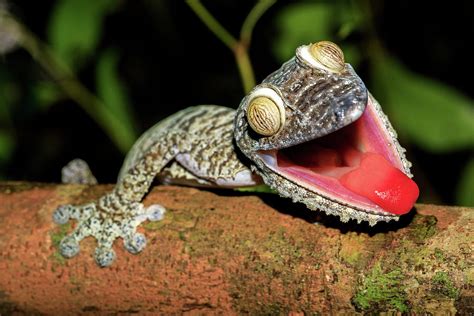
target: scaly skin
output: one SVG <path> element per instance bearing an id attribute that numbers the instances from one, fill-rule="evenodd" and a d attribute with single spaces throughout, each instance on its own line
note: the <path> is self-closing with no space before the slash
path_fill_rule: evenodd
<path id="1" fill-rule="evenodd" d="M 119 176 L 118 183 L 112 192 L 102 197 L 98 201 L 82 206 L 75 207 L 68 205 L 59 207 L 54 214 L 54 221 L 60 224 L 65 223 L 70 219 L 78 220 L 78 224 L 72 233 L 61 241 L 60 250 L 63 256 L 70 258 L 79 253 L 79 241 L 88 236 L 96 237 L 98 244 L 95 253 L 96 262 L 101 266 L 109 266 L 116 257 L 112 247 L 114 240 L 119 237 L 123 238 L 126 249 L 132 253 L 137 253 L 143 249 L 146 243 L 145 236 L 136 232 L 137 226 L 145 220 L 160 220 L 164 214 L 164 208 L 156 204 L 146 208 L 140 203 L 156 176 L 168 183 L 172 183 L 203 186 L 238 187 L 258 184 L 260 180 L 238 159 L 233 143 L 233 128 L 234 110 L 217 106 L 198 106 L 188 108 L 175 114 L 151 128 L 137 141 L 127 156 Z M 172 161 L 176 161 L 170 167 L 166 166 Z"/>
<path id="2" fill-rule="evenodd" d="M 113 191 L 94 202 L 81 206 L 62 205 L 54 213 L 55 223 L 66 223 L 70 218 L 79 221 L 73 232 L 62 240 L 59 251 L 66 257 L 71 257 L 79 253 L 79 242 L 87 236 L 96 237 L 98 244 L 95 253 L 96 262 L 102 267 L 110 265 L 116 257 L 111 245 L 118 236 L 123 238 L 126 249 L 132 253 L 138 253 L 146 246 L 145 236 L 136 232 L 137 226 L 144 221 L 162 219 L 165 211 L 162 206 L 155 205 L 145 208 L 141 202 L 155 178 L 165 183 L 228 188 L 250 186 L 265 182 L 281 195 L 306 204 L 310 209 L 323 211 L 339 216 L 343 222 L 352 219 L 369 221 L 372 225 L 379 221 L 386 221 L 399 218 L 385 213 L 377 213 L 356 208 L 341 201 L 335 201 L 307 189 L 303 186 L 272 171 L 258 155 L 259 150 L 279 149 L 292 146 L 333 132 L 351 123 L 364 111 L 369 95 L 363 83 L 347 63 L 343 72 L 336 74 L 316 68 L 305 60 L 298 49 L 296 56 L 267 78 L 243 99 L 237 111 L 219 106 L 198 106 L 185 109 L 158 123 L 141 136 L 128 154 L 120 172 L 118 181 Z M 272 89 L 281 100 L 285 108 L 286 121 L 282 129 L 275 135 L 267 137 L 258 136 L 249 127 L 245 114 L 251 98 L 264 89 Z M 405 173 L 409 174 L 409 164 L 404 157 L 403 150 L 396 141 L 396 135 L 376 102 L 377 113 L 396 144 L 396 149 L 403 163 Z M 87 178 L 88 172 L 80 172 L 82 179 Z"/>

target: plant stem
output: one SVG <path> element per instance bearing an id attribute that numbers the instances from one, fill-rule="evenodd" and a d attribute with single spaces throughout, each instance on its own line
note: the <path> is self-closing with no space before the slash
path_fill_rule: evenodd
<path id="1" fill-rule="evenodd" d="M 208 27 L 211 32 L 218 38 L 230 49 L 234 51 L 238 43 L 238 42 L 210 13 L 201 3 L 199 0 L 186 0 L 187 3 L 204 24 Z"/>
<path id="2" fill-rule="evenodd" d="M 244 91 L 246 94 L 252 90 L 256 83 L 254 74 L 247 48 L 243 44 L 239 44 L 234 52 L 237 64 L 241 78 L 244 89 Z"/>
<path id="3" fill-rule="evenodd" d="M 133 143 L 135 136 L 130 134 L 122 128 L 122 124 L 112 111 L 110 111 L 100 99 L 83 86 L 70 69 L 55 56 L 45 44 L 35 37 L 35 35 L 13 17 L 7 14 L 2 14 L 3 23 L 7 23 L 20 34 L 18 42 L 46 71 L 60 88 L 73 100 L 83 108 L 106 132 L 111 139 L 122 152 L 127 152 Z"/>
<path id="4" fill-rule="evenodd" d="M 275 0 L 260 0 L 252 9 L 249 13 L 244 22 L 241 29 L 240 36 L 241 41 L 248 47 L 250 46 L 251 39 L 254 27 L 263 14 L 277 1 Z"/>
<path id="5" fill-rule="evenodd" d="M 202 4 L 199 0 L 187 0 L 186 2 L 195 13 L 214 35 L 218 38 L 233 52 L 237 65 L 245 93 L 248 93 L 255 85 L 255 77 L 248 52 L 251 40 L 253 30 L 258 20 L 270 6 L 274 4 L 277 0 L 260 0 L 251 10 L 243 23 L 240 34 L 240 39 L 238 40 L 227 31 L 212 15 Z"/>

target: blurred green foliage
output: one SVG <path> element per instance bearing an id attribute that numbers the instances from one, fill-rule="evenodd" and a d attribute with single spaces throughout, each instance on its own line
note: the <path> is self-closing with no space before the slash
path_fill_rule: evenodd
<path id="1" fill-rule="evenodd" d="M 76 72 L 94 56 L 97 56 L 96 51 L 102 34 L 103 24 L 106 16 L 118 7 L 120 1 L 114 0 L 86 1 L 80 0 L 61 0 L 56 2 L 51 14 L 47 29 L 50 47 L 59 63 L 63 63 L 68 68 Z M 90 111 L 94 115 L 96 120 L 105 130 L 120 149 L 125 152 L 130 148 L 136 138 L 136 130 L 132 112 L 125 87 L 118 75 L 117 69 L 119 58 L 118 53 L 111 48 L 103 51 L 99 57 L 96 66 L 96 92 L 102 104 L 95 104 Z M 39 85 L 37 91 L 39 100 L 46 104 L 48 99 L 54 104 L 56 94 L 50 85 Z"/>
<path id="2" fill-rule="evenodd" d="M 329 3 L 298 3 L 289 6 L 277 15 L 276 23 L 276 27 L 278 31 L 278 35 L 273 42 L 273 50 L 275 55 L 280 62 L 283 62 L 294 56 L 295 49 L 304 43 L 313 42 L 319 39 L 326 39 L 331 38 L 331 33 L 335 7 Z"/>
<path id="3" fill-rule="evenodd" d="M 68 65 L 74 69 L 80 68 L 96 49 L 102 34 L 102 30 L 103 22 L 107 14 L 117 7 L 118 0 L 101 0 L 95 1 L 73 0 L 62 0 L 57 2 L 51 14 L 49 23 L 47 28 L 49 43 L 51 47 L 59 58 L 60 58 Z"/>
<path id="4" fill-rule="evenodd" d="M 404 146 L 419 148 L 431 153 L 446 154 L 456 151 L 474 149 L 474 101 L 446 85 L 416 74 L 408 69 L 383 47 L 373 24 L 374 17 L 367 2 L 341 0 L 335 1 L 290 2 L 274 11 L 273 27 L 276 35 L 272 39 L 272 51 L 275 59 L 281 63 L 293 56 L 296 47 L 302 44 L 322 40 L 333 40 L 343 48 L 347 60 L 356 68 L 363 64 L 370 76 L 369 80 L 364 78 L 373 94 L 378 98 L 401 137 Z M 121 9 L 123 2 L 116 0 L 57 0 L 53 6 L 47 27 L 48 46 L 58 62 L 76 74 L 86 65 L 95 67 L 95 95 L 103 102 L 89 108 L 88 114 L 99 117 L 98 123 L 124 153 L 137 137 L 134 115 L 127 92 L 127 87 L 118 74 L 120 50 L 112 47 L 98 47 L 103 35 L 105 17 Z M 12 107 L 17 97 L 17 80 L 6 71 L 1 71 L 0 79 L 0 167 L 9 161 L 15 148 L 16 129 L 12 123 Z M 52 80 L 41 78 L 30 84 L 37 108 L 33 111 L 43 111 L 62 98 L 74 98 Z M 474 205 L 474 158 L 465 167 L 457 188 L 457 202 L 464 205 Z M 190 28 L 188 36 L 201 36 Z M 0 35 L 3 27 L 0 22 Z"/>
<path id="5" fill-rule="evenodd" d="M 372 76 L 376 89 L 384 99 L 384 107 L 403 138 L 428 151 L 435 152 L 446 152 L 474 147 L 474 120 L 473 101 L 464 96 L 445 85 L 415 74 L 411 72 L 394 59 L 385 56 L 381 58 L 373 58 L 373 72 Z"/>
<path id="6" fill-rule="evenodd" d="M 278 36 L 273 40 L 273 51 L 277 59 L 282 63 L 292 57 L 297 47 L 305 43 L 315 42 L 322 39 L 332 39 L 338 42 L 344 52 L 346 62 L 350 63 L 355 67 L 359 64 L 361 57 L 361 53 L 354 43 L 342 41 L 363 25 L 361 12 L 351 5 L 342 1 L 336 2 L 306 2 L 296 3 L 289 5 L 283 10 L 277 14 L 275 26 L 278 32 Z"/>
<path id="7" fill-rule="evenodd" d="M 99 98 L 103 100 L 104 104 L 117 118 L 121 125 L 116 127 L 122 131 L 123 137 L 127 139 L 127 144 L 132 144 L 136 138 L 134 116 L 127 93 L 125 85 L 120 78 L 118 72 L 118 68 L 119 56 L 116 50 L 108 49 L 103 51 L 99 57 L 96 68 L 96 85 Z"/>

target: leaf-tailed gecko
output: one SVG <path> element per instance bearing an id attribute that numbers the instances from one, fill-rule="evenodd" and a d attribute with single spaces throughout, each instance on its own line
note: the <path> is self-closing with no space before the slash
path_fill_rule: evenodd
<path id="1" fill-rule="evenodd" d="M 325 41 L 299 47 L 293 57 L 265 79 L 243 98 L 237 110 L 220 106 L 204 105 L 187 108 L 154 125 L 138 139 L 126 157 L 114 189 L 94 202 L 82 206 L 62 205 L 54 212 L 53 220 L 62 225 L 71 219 L 78 220 L 74 230 L 60 242 L 60 253 L 69 258 L 78 254 L 80 240 L 92 235 L 98 242 L 94 257 L 99 266 L 109 266 L 116 257 L 112 245 L 118 237 L 122 237 L 126 249 L 133 254 L 142 251 L 146 244 L 146 237 L 135 229 L 146 220 L 161 220 L 166 210 L 160 205 L 144 206 L 141 202 L 156 177 L 163 183 L 210 187 L 237 188 L 265 183 L 280 195 L 305 204 L 310 210 L 318 210 L 338 216 L 344 222 L 349 220 L 366 221 L 373 225 L 378 222 L 394 220 L 411 209 L 418 196 L 418 186 L 411 180 L 410 165 L 388 119 L 351 66 L 344 62 L 343 52 L 333 43 Z"/>

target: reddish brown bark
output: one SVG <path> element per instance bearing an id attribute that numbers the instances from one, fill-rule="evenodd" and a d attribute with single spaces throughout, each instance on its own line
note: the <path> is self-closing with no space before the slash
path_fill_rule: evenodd
<path id="1" fill-rule="evenodd" d="M 160 203 L 169 209 L 163 222 L 142 224 L 141 230 L 148 237 L 148 245 L 140 255 L 130 255 L 118 242 L 115 246 L 118 258 L 111 268 L 100 269 L 91 257 L 96 242 L 90 238 L 82 242 L 80 255 L 67 261 L 57 253 L 57 242 L 70 226 L 60 227 L 52 223 L 51 214 L 59 204 L 87 202 L 110 190 L 112 186 L 42 185 L 23 183 L 2 183 L 0 189 L 0 314 L 34 314 L 129 313 L 133 312 L 175 314 L 185 313 L 254 314 L 348 313 L 378 311 L 400 311 L 467 314 L 474 312 L 473 267 L 472 251 L 474 211 L 468 208 L 421 205 L 397 223 L 381 224 L 373 228 L 355 223 L 343 224 L 334 218 L 310 211 L 299 205 L 273 195 L 259 195 L 168 186 L 155 187 L 145 200 L 144 204 Z"/>

